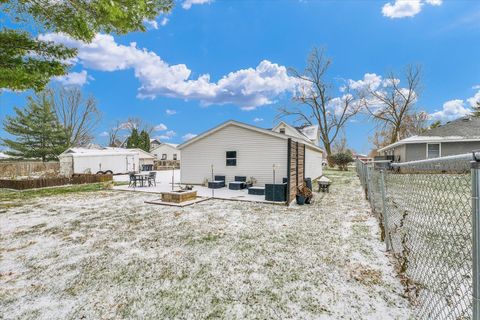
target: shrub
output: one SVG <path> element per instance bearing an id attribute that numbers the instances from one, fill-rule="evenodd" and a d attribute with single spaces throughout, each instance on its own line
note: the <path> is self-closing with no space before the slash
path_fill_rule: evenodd
<path id="1" fill-rule="evenodd" d="M 349 153 L 338 153 L 333 155 L 332 155 L 329 160 L 341 170 L 343 171 L 347 171 L 348 170 L 347 167 L 348 164 L 354 161 L 354 160 L 351 154 Z"/>

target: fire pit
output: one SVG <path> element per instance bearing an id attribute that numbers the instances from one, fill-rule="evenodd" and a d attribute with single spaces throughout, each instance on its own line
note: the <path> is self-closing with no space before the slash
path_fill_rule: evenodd
<path id="1" fill-rule="evenodd" d="M 187 190 L 177 190 L 179 191 L 162 192 L 161 195 L 161 200 L 165 202 L 168 202 L 179 203 L 187 201 L 196 199 L 197 195 L 197 191 Z"/>

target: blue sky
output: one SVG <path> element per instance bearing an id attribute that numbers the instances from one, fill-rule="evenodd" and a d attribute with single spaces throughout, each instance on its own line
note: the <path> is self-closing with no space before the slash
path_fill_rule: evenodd
<path id="1" fill-rule="evenodd" d="M 314 46 L 325 47 L 333 62 L 327 77 L 339 86 L 348 79 L 356 81 L 364 78 L 365 74 L 373 74 L 380 77 L 391 71 L 401 72 L 407 64 L 420 64 L 423 69 L 423 83 L 417 107 L 445 121 L 465 114 L 473 101 L 480 100 L 480 1 L 444 0 L 336 1 L 290 0 L 266 1 L 188 0 L 187 4 L 180 1 L 171 13 L 147 24 L 148 32 L 123 35 L 99 35 L 92 45 L 82 44 L 60 35 L 46 34 L 41 37 L 78 47 L 81 54 L 71 70 L 71 77 L 59 79 L 65 83 L 80 83 L 84 92 L 94 94 L 104 117 L 97 131 L 97 142 L 106 143 L 107 139 L 101 133 L 130 116 L 140 117 L 161 130 L 152 133 L 166 142 L 180 143 L 190 136 L 200 133 L 228 119 L 234 119 L 265 127 L 272 127 L 277 107 L 291 104 L 290 79 L 284 69 L 289 67 L 303 69 L 308 54 Z M 360 115 L 354 122 L 350 122 L 345 130 L 348 144 L 358 151 L 366 152 L 371 148 L 368 139 L 374 131 L 371 121 Z M 26 93 L 3 92 L 0 96 L 0 119 L 11 113 L 14 106 L 24 106 Z M 331 94 L 341 96 L 340 92 L 335 88 Z M 1 137 L 6 134 L 0 129 Z"/>

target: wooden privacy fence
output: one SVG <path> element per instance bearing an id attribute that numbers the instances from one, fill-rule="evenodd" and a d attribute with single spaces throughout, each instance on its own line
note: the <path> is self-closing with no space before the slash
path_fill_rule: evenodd
<path id="1" fill-rule="evenodd" d="M 45 178 L 33 179 L 12 180 L 8 180 L 4 179 L 0 180 L 0 188 L 5 188 L 18 190 L 22 190 L 38 188 L 57 186 L 73 184 L 78 184 L 95 183 L 111 181 L 113 179 L 113 175 L 104 175 L 84 174 L 79 175 L 75 175 L 70 178 L 64 177 Z"/>
<path id="2" fill-rule="evenodd" d="M 154 170 L 171 170 L 172 168 L 179 169 L 180 169 L 180 160 L 155 160 L 154 163 Z"/>
<path id="3" fill-rule="evenodd" d="M 0 177 L 15 177 L 20 176 L 43 175 L 49 175 L 51 176 L 58 175 L 60 167 L 59 162 L 55 161 L 48 162 L 36 161 L 0 161 Z"/>
<path id="4" fill-rule="evenodd" d="M 288 173 L 288 202 L 294 200 L 298 192 L 298 188 L 304 186 L 305 174 L 305 144 L 293 141 L 290 139 L 288 139 L 288 155 L 287 159 Z"/>

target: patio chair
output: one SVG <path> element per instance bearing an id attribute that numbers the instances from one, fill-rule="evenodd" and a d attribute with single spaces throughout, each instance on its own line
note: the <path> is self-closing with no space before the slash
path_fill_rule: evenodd
<path id="1" fill-rule="evenodd" d="M 135 174 L 136 173 L 130 172 L 129 175 L 129 186 L 127 187 L 136 187 L 136 184 L 137 180 Z"/>
<path id="2" fill-rule="evenodd" d="M 149 172 L 148 180 L 148 184 L 149 186 L 153 186 L 153 184 L 156 188 L 156 172 Z"/>

